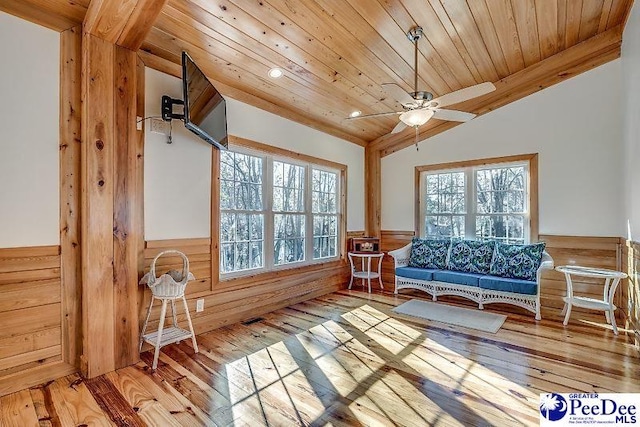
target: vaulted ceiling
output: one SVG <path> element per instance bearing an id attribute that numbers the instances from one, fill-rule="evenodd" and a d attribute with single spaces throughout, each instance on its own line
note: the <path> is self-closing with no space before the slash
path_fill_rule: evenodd
<path id="1" fill-rule="evenodd" d="M 437 96 L 485 81 L 496 82 L 497 92 L 459 106 L 467 111 L 484 113 L 554 83 L 568 74 L 580 72 L 618 56 L 622 29 L 633 0 L 252 0 L 168 0 L 142 45 L 143 58 L 158 69 L 179 63 L 181 51 L 187 50 L 204 72 L 230 96 L 362 145 L 373 140 L 381 149 L 392 147 L 408 135 L 386 136 L 398 121 L 396 116 L 346 121 L 350 111 L 360 110 L 364 115 L 395 110 L 400 106 L 383 91 L 381 84 L 394 82 L 409 90 L 413 85 L 413 44 L 406 38 L 406 32 L 417 24 L 423 27 L 425 36 L 419 43 L 419 88 Z M 90 0 L 0 0 L 0 9 L 60 30 L 82 23 Z M 443 130 L 454 125 L 433 120 L 423 132 L 428 137 L 431 128 Z M 266 73 L 273 67 L 281 67 L 285 72 L 281 79 L 270 79 Z"/>

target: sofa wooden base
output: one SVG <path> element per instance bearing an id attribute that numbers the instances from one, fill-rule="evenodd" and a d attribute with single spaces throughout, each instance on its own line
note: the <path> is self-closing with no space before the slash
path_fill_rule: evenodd
<path id="1" fill-rule="evenodd" d="M 416 279 L 412 279 L 399 276 L 395 276 L 395 294 L 402 289 L 414 289 L 426 292 L 431 295 L 435 302 L 439 296 L 451 295 L 463 297 L 471 300 L 477 303 L 479 309 L 484 309 L 484 304 L 495 303 L 504 303 L 514 305 L 525 309 L 534 313 L 536 320 L 541 320 L 539 295 L 530 295 L 484 289 L 477 287 L 450 283 L 438 281 L 424 281 Z"/>

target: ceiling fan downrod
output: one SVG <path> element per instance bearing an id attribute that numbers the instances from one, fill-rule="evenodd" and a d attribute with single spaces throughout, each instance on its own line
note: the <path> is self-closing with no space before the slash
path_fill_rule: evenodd
<path id="1" fill-rule="evenodd" d="M 426 101 L 427 102 L 432 100 L 434 95 L 429 92 L 423 91 L 418 91 L 418 43 L 419 39 L 424 35 L 422 26 L 416 26 L 408 31 L 406 35 L 409 40 L 414 44 L 414 92 L 410 95 L 416 100 Z"/>

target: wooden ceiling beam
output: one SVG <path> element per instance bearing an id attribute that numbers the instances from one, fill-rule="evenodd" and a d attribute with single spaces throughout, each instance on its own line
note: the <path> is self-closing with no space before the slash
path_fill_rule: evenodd
<path id="1" fill-rule="evenodd" d="M 74 2 L 66 2 L 63 4 L 59 4 L 48 2 L 41 0 L 2 0 L 0 3 L 0 10 L 10 14 L 56 31 L 61 32 L 74 27 L 82 23 L 87 8 L 81 4 Z"/>
<path id="2" fill-rule="evenodd" d="M 147 34 L 152 27 L 157 17 L 168 0 L 92 0 L 87 11 L 84 21 L 84 31 L 103 39 L 109 42 L 134 51 L 138 50 Z"/>
<path id="3" fill-rule="evenodd" d="M 471 112 L 481 115 L 511 103 L 560 82 L 568 79 L 619 57 L 622 38 L 623 26 L 619 25 L 533 65 L 502 79 L 495 83 L 497 90 L 484 96 L 459 104 L 453 108 Z M 383 157 L 415 144 L 414 132 L 406 131 L 398 134 L 383 136 L 369 143 L 372 149 L 380 150 Z M 420 129 L 419 140 L 422 141 L 454 127 L 461 123 L 433 120 Z"/>

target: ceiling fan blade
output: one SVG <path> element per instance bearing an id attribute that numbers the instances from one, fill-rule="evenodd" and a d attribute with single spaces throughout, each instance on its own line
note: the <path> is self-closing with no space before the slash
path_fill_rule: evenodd
<path id="1" fill-rule="evenodd" d="M 461 89 L 442 96 L 434 99 L 430 102 L 437 103 L 437 107 L 443 107 L 449 105 L 455 104 L 474 98 L 481 96 L 496 90 L 495 86 L 490 82 L 485 82 L 480 84 Z"/>
<path id="2" fill-rule="evenodd" d="M 400 121 L 398 123 L 393 129 L 390 133 L 393 134 L 398 133 L 404 130 L 407 126 L 404 122 Z"/>
<path id="3" fill-rule="evenodd" d="M 362 115 L 354 117 L 347 117 L 347 120 L 352 120 L 366 118 L 378 117 L 390 115 L 395 115 L 403 113 L 401 112 L 386 112 L 382 113 L 377 113 L 365 115 Z"/>
<path id="4" fill-rule="evenodd" d="M 382 86 L 385 92 L 390 96 L 402 104 L 414 104 L 416 101 L 411 95 L 400 86 L 394 83 L 383 83 Z"/>
<path id="5" fill-rule="evenodd" d="M 439 109 L 434 111 L 433 118 L 441 120 L 464 122 L 468 121 L 476 117 L 476 114 L 461 111 L 453 110 Z"/>

